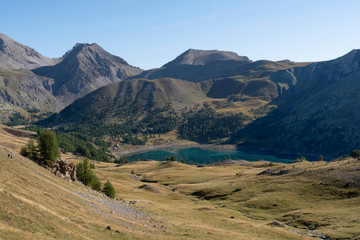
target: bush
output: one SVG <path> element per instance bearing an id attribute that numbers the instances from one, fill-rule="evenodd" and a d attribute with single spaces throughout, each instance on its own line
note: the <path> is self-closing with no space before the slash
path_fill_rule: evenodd
<path id="1" fill-rule="evenodd" d="M 93 175 L 91 183 L 92 190 L 93 189 L 97 191 L 101 191 L 101 183 L 97 176 L 95 175 Z"/>
<path id="2" fill-rule="evenodd" d="M 86 158 L 84 158 L 83 162 L 77 164 L 76 175 L 77 175 L 77 179 L 82 182 L 82 183 L 86 185 L 90 185 L 91 181 L 92 173 L 90 166 L 89 160 Z"/>
<path id="3" fill-rule="evenodd" d="M 43 131 L 40 133 L 39 144 L 40 154 L 44 161 L 48 164 L 55 162 L 60 155 L 59 147 L 58 144 L 55 133 L 50 131 Z"/>
<path id="4" fill-rule="evenodd" d="M 115 190 L 113 186 L 110 182 L 108 179 L 104 185 L 103 190 L 104 194 L 111 198 L 115 198 L 115 194 L 116 194 Z"/>
<path id="5" fill-rule="evenodd" d="M 93 187 L 91 188 L 98 191 L 102 190 L 101 189 L 101 182 L 92 170 L 91 165 L 88 159 L 86 158 L 84 158 L 83 162 L 77 164 L 76 174 L 79 181 L 83 183 L 84 185 Z"/>
<path id="6" fill-rule="evenodd" d="M 124 157 L 123 156 L 118 159 L 113 162 L 115 163 L 121 164 L 128 163 L 128 160 Z"/>
<path id="7" fill-rule="evenodd" d="M 355 158 L 359 158 L 360 156 L 360 150 L 353 150 L 351 153 L 351 157 Z"/>
<path id="8" fill-rule="evenodd" d="M 320 155 L 318 159 L 318 161 L 323 161 L 323 155 Z"/>

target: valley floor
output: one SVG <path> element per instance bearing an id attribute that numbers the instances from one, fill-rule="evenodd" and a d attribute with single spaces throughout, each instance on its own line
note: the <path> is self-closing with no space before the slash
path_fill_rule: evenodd
<path id="1" fill-rule="evenodd" d="M 69 182 L 53 175 L 45 169 L 18 154 L 20 147 L 28 141 L 27 135 L 12 134 L 0 127 L 0 239 L 317 239 L 360 239 L 360 160 L 351 158 L 328 162 L 323 161 L 315 162 L 304 161 L 292 164 L 271 163 L 262 161 L 252 163 L 244 161 L 232 162 L 220 165 L 200 167 L 173 162 L 162 162 L 152 161 L 128 163 L 120 166 L 112 163 L 95 162 L 95 172 L 102 182 L 110 180 L 117 191 L 116 200 L 111 200 L 77 182 Z M 77 164 L 81 159 L 71 155 L 61 156 Z M 14 158 L 8 158 L 8 153 L 14 153 Z M 111 230 L 107 230 L 106 226 L 111 226 Z"/>

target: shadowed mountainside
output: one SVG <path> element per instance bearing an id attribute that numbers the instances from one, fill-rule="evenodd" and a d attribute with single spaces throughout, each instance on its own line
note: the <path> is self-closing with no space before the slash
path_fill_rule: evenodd
<path id="1" fill-rule="evenodd" d="M 270 78 L 275 82 L 280 82 L 286 85 L 290 89 L 278 99 L 274 100 L 273 104 L 278 104 L 278 109 L 263 119 L 259 119 L 238 133 L 235 138 L 247 141 L 247 142 L 290 150 L 323 154 L 343 154 L 355 149 L 359 148 L 360 144 L 360 112 L 358 106 L 360 99 L 358 92 L 360 91 L 360 50 L 353 50 L 347 54 L 334 60 L 311 64 L 307 66 L 294 68 L 277 72 Z"/>

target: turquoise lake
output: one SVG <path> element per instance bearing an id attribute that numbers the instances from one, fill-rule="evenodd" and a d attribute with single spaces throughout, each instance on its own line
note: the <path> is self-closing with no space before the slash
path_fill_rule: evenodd
<path id="1" fill-rule="evenodd" d="M 294 159 L 279 158 L 279 157 L 271 155 L 262 155 L 253 153 L 249 153 L 241 151 L 223 151 L 207 150 L 196 148 L 186 148 L 182 149 L 177 149 L 157 150 L 141 153 L 124 156 L 130 161 L 138 161 L 141 159 L 145 160 L 149 159 L 153 160 L 164 161 L 172 156 L 176 156 L 178 161 L 184 159 L 187 164 L 209 164 L 221 161 L 225 159 L 242 160 L 252 161 L 263 160 L 274 162 L 288 163 L 294 160 Z"/>

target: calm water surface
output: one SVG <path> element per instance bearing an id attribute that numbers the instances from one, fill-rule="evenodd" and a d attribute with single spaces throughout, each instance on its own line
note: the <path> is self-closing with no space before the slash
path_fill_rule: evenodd
<path id="1" fill-rule="evenodd" d="M 142 158 L 143 160 L 148 159 L 156 160 L 160 161 L 164 161 L 172 156 L 176 156 L 178 160 L 184 159 L 187 164 L 209 164 L 224 160 L 225 159 L 232 159 L 236 160 L 241 159 L 249 161 L 266 160 L 266 161 L 288 163 L 294 159 L 281 158 L 271 155 L 261 155 L 252 153 L 248 153 L 240 151 L 223 151 L 207 150 L 196 148 L 186 148 L 184 149 L 175 149 L 157 150 L 125 156 L 129 161 L 137 161 Z"/>

